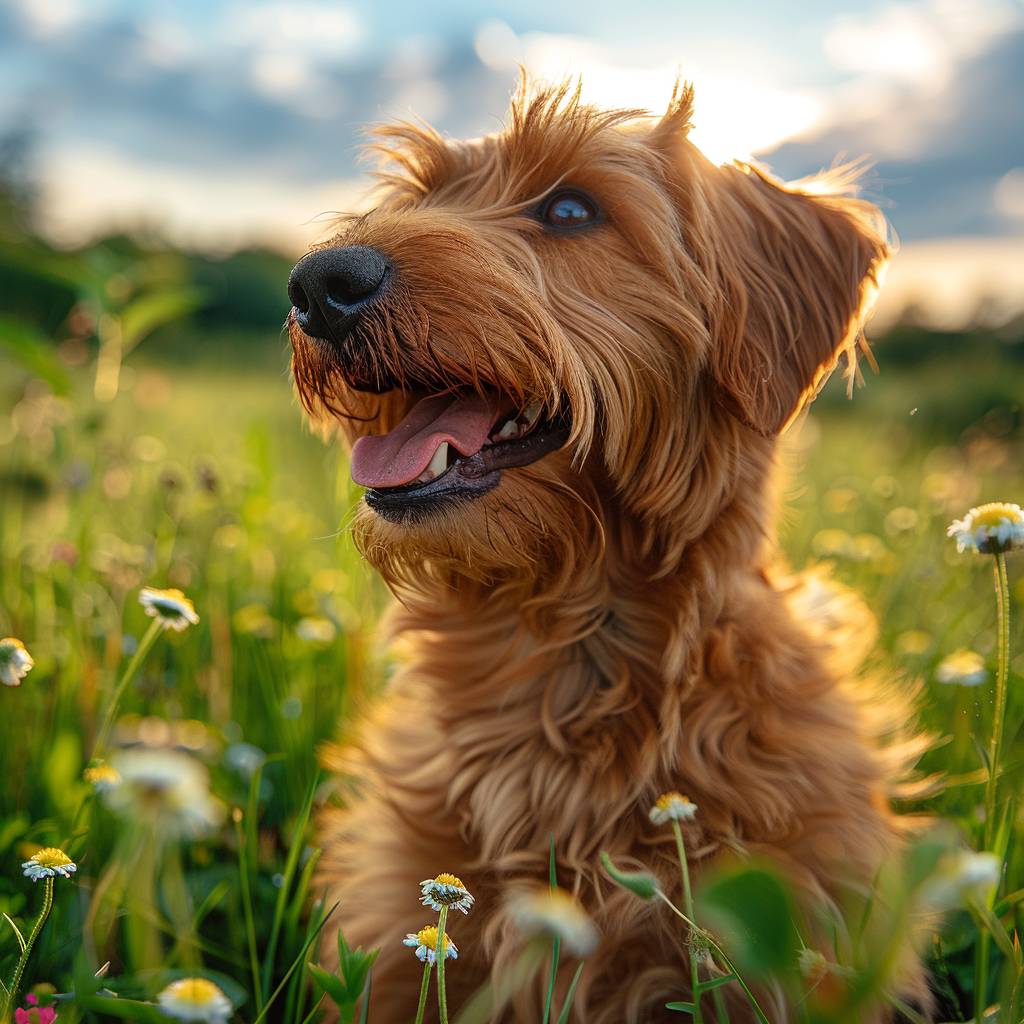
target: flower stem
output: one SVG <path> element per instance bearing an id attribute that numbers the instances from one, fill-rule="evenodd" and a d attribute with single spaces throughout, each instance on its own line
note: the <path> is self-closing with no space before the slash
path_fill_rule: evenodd
<path id="1" fill-rule="evenodd" d="M 997 825 L 996 809 L 998 780 L 1004 725 L 1009 655 L 1009 593 L 1005 559 L 1005 553 L 995 554 L 993 570 L 997 608 L 998 634 L 998 658 L 993 726 L 989 750 L 989 775 L 986 790 L 986 813 L 984 846 L 986 850 L 991 850 L 995 837 Z"/>
<path id="2" fill-rule="evenodd" d="M 445 946 L 445 930 L 448 908 L 443 904 L 439 913 L 437 941 L 436 945 L 437 969 L 438 1003 L 440 1024 L 448 1024 L 448 1018 L 447 1001 L 445 988 L 444 969 L 446 957 Z"/>
<path id="3" fill-rule="evenodd" d="M 22 951 L 10 985 L 4 1015 L 0 1020 L 6 1021 L 9 1013 L 16 1001 L 18 992 L 33 946 L 41 931 L 52 908 L 54 879 L 51 875 L 44 879 L 44 895 L 42 908 Z"/>
<path id="4" fill-rule="evenodd" d="M 119 680 L 108 704 L 91 756 L 96 757 L 102 750 L 106 743 L 121 699 L 127 686 L 136 675 L 163 628 L 161 620 L 157 618 L 152 622 Z"/>
<path id="5" fill-rule="evenodd" d="M 992 851 L 997 833 L 997 797 L 1006 704 L 1009 657 L 1009 589 L 1004 552 L 994 555 L 993 572 L 997 611 L 997 644 L 998 656 L 993 725 L 989 748 L 989 769 L 985 797 L 984 851 Z M 981 1020 L 987 1004 L 987 998 L 990 939 L 988 932 L 984 931 L 980 934 L 976 952 L 974 988 L 975 1018 Z"/>
<path id="6" fill-rule="evenodd" d="M 771 1024 L 750 988 L 732 961 L 710 933 L 698 927 L 694 921 L 681 911 L 672 902 L 659 888 L 656 894 L 669 908 L 673 912 L 693 930 L 700 933 L 709 946 L 718 956 L 727 971 L 735 975 L 738 983 L 746 996 L 759 1024 Z"/>
<path id="7" fill-rule="evenodd" d="M 691 921 L 695 921 L 695 915 L 687 860 L 681 827 L 678 820 L 673 819 L 672 823 L 680 866 L 684 895 L 684 904 L 687 916 Z M 697 960 L 694 952 L 693 941 L 697 935 L 691 927 L 689 950 L 689 958 L 693 1007 L 693 1024 L 702 1024 L 703 1020 L 700 1002 L 699 977 Z"/>
<path id="8" fill-rule="evenodd" d="M 431 967 L 429 960 L 425 963 L 416 1015 L 414 1024 L 422 1024 L 424 1018 L 428 996 Z"/>

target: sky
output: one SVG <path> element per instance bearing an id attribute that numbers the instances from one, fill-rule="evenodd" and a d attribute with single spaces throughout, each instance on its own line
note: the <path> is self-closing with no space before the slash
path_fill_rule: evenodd
<path id="1" fill-rule="evenodd" d="M 801 177 L 845 157 L 871 159 L 865 194 L 882 206 L 902 243 L 887 290 L 951 323 L 975 308 L 982 297 L 997 312 L 1024 303 L 1024 4 L 1019 0 L 826 0 L 608 1 L 492 0 L 329 2 L 318 0 L 0 0 L 0 133 L 27 128 L 33 136 L 41 225 L 56 241 L 71 245 L 112 230 L 145 227 L 188 245 L 219 252 L 256 241 L 298 253 L 322 235 L 331 213 L 359 208 L 367 177 L 357 152 L 365 125 L 391 118 L 423 117 L 455 137 L 499 129 L 520 62 L 542 79 L 582 74 L 585 97 L 601 105 L 664 109 L 678 74 L 696 85 L 694 141 L 715 161 L 755 157 L 786 178 Z"/>

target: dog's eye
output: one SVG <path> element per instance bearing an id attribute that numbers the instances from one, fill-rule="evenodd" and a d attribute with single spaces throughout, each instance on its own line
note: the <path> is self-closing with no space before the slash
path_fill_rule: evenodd
<path id="1" fill-rule="evenodd" d="M 576 191 L 561 191 L 554 194 L 545 200 L 540 209 L 541 218 L 546 224 L 563 229 L 580 227 L 594 222 L 598 217 L 597 205 L 588 196 Z"/>

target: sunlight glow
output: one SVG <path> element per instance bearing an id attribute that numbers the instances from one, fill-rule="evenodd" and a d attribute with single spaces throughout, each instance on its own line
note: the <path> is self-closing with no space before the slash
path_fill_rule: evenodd
<path id="1" fill-rule="evenodd" d="M 825 113 L 822 101 L 812 94 L 782 89 L 758 78 L 694 64 L 646 67 L 617 64 L 605 46 L 578 37 L 537 33 L 518 37 L 503 23 L 491 22 L 482 27 L 477 37 L 477 53 L 484 62 L 496 70 L 510 70 L 521 61 L 539 78 L 554 82 L 568 76 L 582 76 L 583 99 L 605 108 L 637 107 L 659 114 L 666 109 L 675 82 L 680 75 L 695 85 L 694 127 L 690 139 L 716 164 L 733 159 L 747 159 L 813 127 Z"/>

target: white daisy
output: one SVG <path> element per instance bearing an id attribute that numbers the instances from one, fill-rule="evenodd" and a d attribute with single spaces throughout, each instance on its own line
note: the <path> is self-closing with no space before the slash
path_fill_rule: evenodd
<path id="1" fill-rule="evenodd" d="M 77 870 L 77 866 L 67 855 L 64 851 L 58 848 L 41 848 L 30 859 L 22 864 L 23 874 L 34 882 L 44 878 L 59 876 L 69 878 Z"/>
<path id="2" fill-rule="evenodd" d="M 997 502 L 982 505 L 971 509 L 963 519 L 954 521 L 948 528 L 947 535 L 955 539 L 960 552 L 969 550 L 984 554 L 997 554 L 1024 548 L 1024 512 L 1018 504 Z"/>
<path id="3" fill-rule="evenodd" d="M 205 978 L 183 978 L 173 982 L 164 988 L 156 997 L 161 1010 L 168 1016 L 184 1021 L 201 1022 L 205 1024 L 224 1024 L 232 1014 L 232 1005 L 229 999 L 217 985 Z"/>
<path id="4" fill-rule="evenodd" d="M 437 948 L 438 930 L 435 925 L 427 925 L 417 933 L 408 933 L 403 941 L 403 945 L 415 948 L 415 954 L 421 962 L 433 965 L 437 962 Z M 458 959 L 458 949 L 446 931 L 443 944 L 446 959 Z"/>
<path id="5" fill-rule="evenodd" d="M 181 632 L 189 626 L 199 623 L 199 618 L 191 601 L 178 589 L 159 589 L 146 587 L 140 591 L 139 600 L 147 616 L 158 619 L 163 628 Z"/>
<path id="6" fill-rule="evenodd" d="M 1002 872 L 1002 863 L 993 853 L 962 850 L 944 859 L 938 870 L 924 886 L 923 897 L 926 904 L 935 910 L 950 910 L 961 906 L 974 898 L 981 898 L 987 890 L 998 883 Z"/>
<path id="7" fill-rule="evenodd" d="M 224 805 L 210 794 L 207 768 L 193 756 L 171 749 L 134 748 L 118 752 L 111 759 L 111 768 L 120 775 L 121 783 L 103 792 L 104 800 L 114 812 L 144 824 L 166 837 L 197 838 L 209 833 L 223 822 L 225 815 Z"/>
<path id="8" fill-rule="evenodd" d="M 595 926 L 577 901 L 563 889 L 543 887 L 514 896 L 509 900 L 508 909 L 511 920 L 521 931 L 530 936 L 544 934 L 559 938 L 563 947 L 578 957 L 585 957 L 593 951 L 599 941 Z"/>
<path id="9" fill-rule="evenodd" d="M 303 640 L 311 643 L 325 645 L 329 644 L 336 638 L 337 628 L 332 620 L 321 617 L 306 617 L 299 620 L 295 627 L 296 635 Z"/>
<path id="10" fill-rule="evenodd" d="M 663 825 L 672 820 L 679 821 L 687 821 L 694 818 L 698 809 L 696 805 L 690 801 L 688 797 L 676 791 L 662 793 L 649 811 L 650 820 L 657 825 Z"/>
<path id="11" fill-rule="evenodd" d="M 987 678 L 987 672 L 984 660 L 981 655 L 974 651 L 966 649 L 961 649 L 949 655 L 942 660 L 935 669 L 935 678 L 939 683 L 967 686 L 976 686 L 985 682 Z"/>
<path id="12" fill-rule="evenodd" d="M 22 642 L 14 637 L 7 637 L 0 640 L 0 683 L 10 687 L 18 687 L 22 680 L 34 666 L 34 661 Z"/>
<path id="13" fill-rule="evenodd" d="M 428 879 L 421 882 L 421 903 L 439 912 L 443 906 L 458 909 L 467 915 L 475 899 L 468 891 L 460 879 L 452 874 L 448 873 L 441 873 L 433 879 Z"/>

